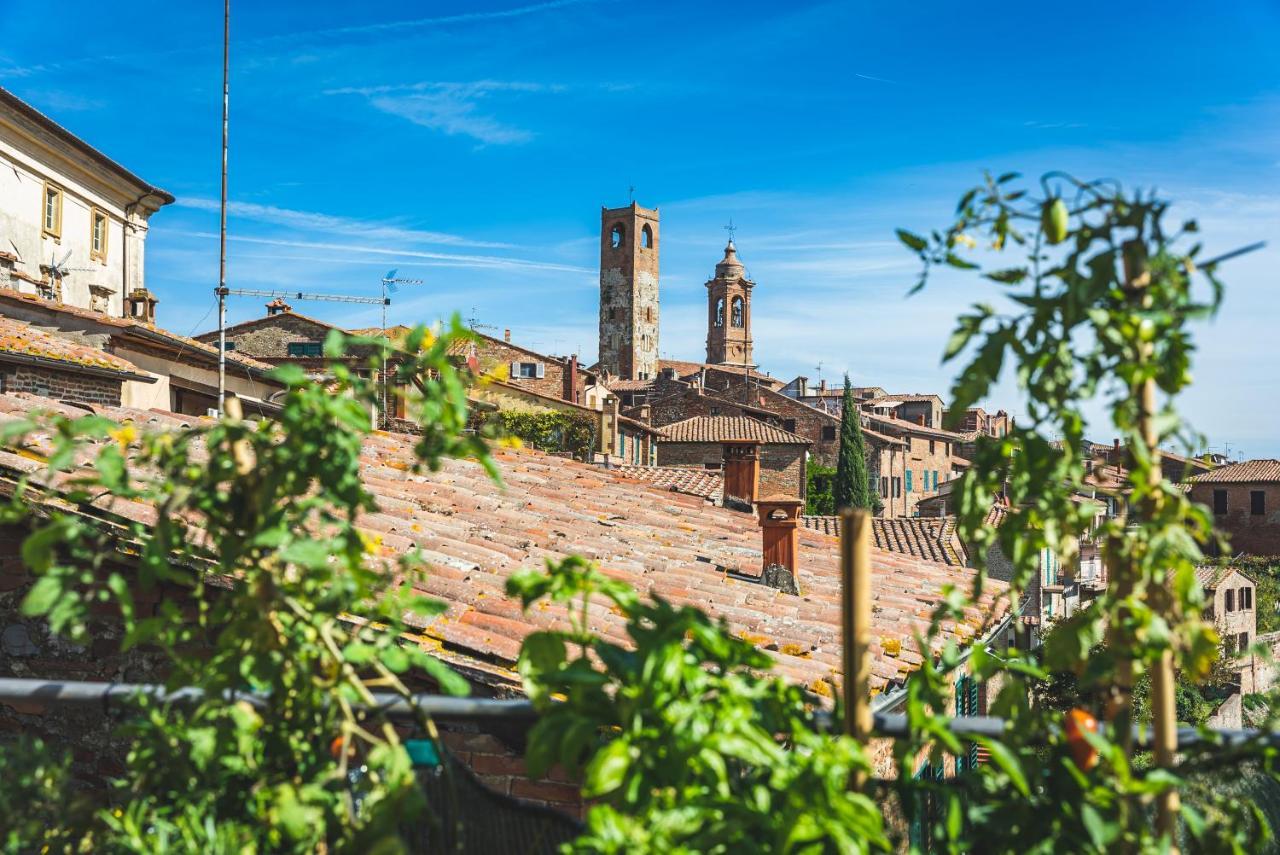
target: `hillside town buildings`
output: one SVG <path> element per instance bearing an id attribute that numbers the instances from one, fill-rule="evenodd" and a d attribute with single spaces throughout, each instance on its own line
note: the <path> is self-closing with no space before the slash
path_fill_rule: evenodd
<path id="1" fill-rule="evenodd" d="M 757 284 L 730 238 L 708 280 L 704 362 L 660 356 L 660 210 L 632 204 L 601 210 L 597 361 L 540 353 L 506 330 L 500 338 L 475 330 L 449 354 L 476 381 L 469 392 L 473 429 L 491 417 L 549 415 L 589 428 L 586 449 L 499 449 L 505 484 L 499 488 L 474 461 L 447 461 L 442 473 L 414 474 L 401 464 L 412 452 L 415 386 L 387 370 L 387 412 L 363 450 L 365 486 L 393 510 L 360 520 L 387 550 L 419 549 L 433 568 L 424 592 L 447 603 L 447 615 L 416 628 L 483 692 L 517 693 L 513 668 L 526 635 L 553 626 L 559 614 L 523 613 L 502 595 L 506 578 L 515 570 L 572 552 L 584 555 L 646 593 L 706 609 L 771 655 L 780 673 L 819 697 L 829 697 L 840 681 L 838 517 L 804 514 L 812 471 L 836 466 L 843 418 L 857 418 L 864 439 L 870 487 L 880 500 L 873 526 L 876 653 L 872 681 L 884 710 L 902 702 L 904 682 L 932 651 L 916 649 L 914 639 L 949 586 L 968 591 L 979 563 L 957 533 L 951 492 L 983 438 L 1001 439 L 1017 426 L 1006 411 L 975 408 L 949 415 L 941 395 L 865 386 L 852 389 L 852 413 L 843 411 L 844 390 L 800 375 L 788 382 L 768 374 L 768 345 L 752 336 L 752 302 Z M 250 413 L 271 418 L 283 389 L 270 369 L 292 363 L 322 383 L 334 367 L 323 343 L 334 331 L 402 341 L 408 328 L 348 330 L 297 312 L 281 298 L 268 303 L 265 315 L 226 327 L 224 355 L 215 330 L 188 339 L 163 328 L 143 269 L 150 218 L 174 197 L 136 176 L 0 88 L 0 424 L 39 406 L 184 430 L 217 407 L 218 357 L 227 358 L 227 389 Z M 964 619 L 964 643 L 1035 646 L 1039 631 L 1087 604 L 1107 582 L 1097 543 L 1085 542 L 1072 568 L 1047 551 L 1020 603 L 1003 602 L 1010 563 L 994 549 L 983 557 L 992 579 L 984 599 Z M 1211 508 L 1237 551 L 1280 555 L 1280 461 L 1255 461 L 1215 469 L 1197 459 L 1168 455 L 1165 472 Z M 1202 574 L 1212 617 L 1237 652 L 1256 639 L 1255 582 L 1235 571 Z M 1089 484 L 1077 499 L 1094 504 L 1100 520 L 1125 514 L 1127 462 L 1115 444 L 1089 446 Z M 0 532 L 0 578 L 12 591 L 30 583 L 16 551 L 18 531 Z M 504 792 L 555 803 L 556 787 L 504 774 Z M 30 468 L 30 460 L 0 449 L 0 494 Z M 364 342 L 341 358 L 354 370 L 374 372 L 377 347 Z M 481 734 L 496 765 L 511 770 L 515 753 L 490 734 Z M 1241 684 L 1271 685 L 1263 665 L 1251 659 Z M 600 632 L 620 638 L 618 617 L 602 613 Z M 987 521 L 997 527 L 1010 510 L 997 503 Z M 963 705 L 968 713 L 984 712 L 985 700 Z M 95 675 L 99 663 L 81 662 L 74 667 Z"/>

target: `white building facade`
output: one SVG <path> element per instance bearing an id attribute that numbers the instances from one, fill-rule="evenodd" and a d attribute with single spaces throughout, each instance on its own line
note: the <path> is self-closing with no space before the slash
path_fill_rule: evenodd
<path id="1" fill-rule="evenodd" d="M 125 315 L 127 295 L 145 289 L 145 240 L 150 216 L 174 197 L 135 175 L 4 89 L 0 87 L 0 286 L 116 317 Z"/>

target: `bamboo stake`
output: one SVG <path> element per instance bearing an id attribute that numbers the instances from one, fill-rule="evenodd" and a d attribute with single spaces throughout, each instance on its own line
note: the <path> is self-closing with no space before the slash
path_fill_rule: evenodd
<path id="1" fill-rule="evenodd" d="M 1171 769 L 1176 762 L 1177 728 L 1174 685 L 1175 680 L 1172 650 L 1166 649 L 1160 655 L 1151 674 L 1154 761 L 1158 768 Z M 1139 403 L 1137 423 L 1139 438 L 1150 460 L 1146 486 L 1155 492 L 1162 479 L 1159 439 L 1155 423 L 1158 408 L 1155 379 L 1145 378 L 1132 389 Z M 1124 244 L 1123 257 L 1127 287 L 1134 302 L 1144 309 L 1151 308 L 1151 298 L 1147 292 L 1151 276 L 1147 264 L 1146 247 L 1140 238 Z M 1156 829 L 1168 842 L 1170 853 L 1178 854 L 1176 834 L 1180 797 L 1176 789 L 1170 788 L 1157 797 Z M 1167 619 L 1171 617 L 1169 582 L 1166 572 L 1154 581 L 1156 586 L 1149 593 L 1156 613 Z M 1159 494 L 1154 492 L 1134 509 L 1147 520 L 1154 519 L 1158 511 Z M 1139 362 L 1149 365 L 1154 355 L 1154 344 L 1147 342 L 1139 345 Z M 1131 591 L 1137 575 L 1137 566 L 1127 567 L 1127 587 Z M 1126 714 L 1132 715 L 1131 687 L 1127 687 Z M 1132 664 L 1126 660 L 1126 676 L 1132 681 Z M 1131 757 L 1131 737 L 1126 744 L 1126 751 Z M 1126 733 L 1131 729 L 1125 721 Z"/>
<path id="2" fill-rule="evenodd" d="M 871 638 L 870 531 L 870 517 L 866 509 L 841 509 L 841 535 L 843 670 L 844 729 L 859 745 L 865 748 L 872 733 L 872 718 L 870 708 L 870 666 L 869 647 Z M 855 776 L 853 786 L 860 789 L 866 785 L 866 774 L 861 772 Z"/>

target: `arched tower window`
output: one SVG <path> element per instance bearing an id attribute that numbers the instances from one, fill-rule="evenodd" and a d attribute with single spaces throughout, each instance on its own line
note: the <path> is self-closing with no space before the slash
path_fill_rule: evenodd
<path id="1" fill-rule="evenodd" d="M 624 226 L 620 223 L 615 223 L 611 230 L 611 246 L 615 249 L 620 248 L 623 244 L 625 236 L 625 231 Z"/>
<path id="2" fill-rule="evenodd" d="M 650 225 L 647 224 L 643 226 L 641 242 L 643 248 L 652 248 L 653 242 L 653 234 Z"/>
<path id="3" fill-rule="evenodd" d="M 717 300 L 715 308 L 715 327 L 723 327 L 724 325 L 725 302 L 723 296 Z"/>
<path id="4" fill-rule="evenodd" d="M 745 323 L 744 314 L 744 302 L 742 297 L 734 297 L 732 301 L 732 318 L 731 322 L 733 327 L 738 328 L 743 328 Z"/>

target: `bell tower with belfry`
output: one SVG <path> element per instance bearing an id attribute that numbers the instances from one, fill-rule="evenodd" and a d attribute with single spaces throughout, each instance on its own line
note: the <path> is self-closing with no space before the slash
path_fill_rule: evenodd
<path id="1" fill-rule="evenodd" d="M 716 265 L 714 278 L 706 282 L 708 293 L 708 312 L 707 363 L 754 367 L 751 331 L 751 296 L 755 283 L 746 277 L 745 268 L 737 256 L 733 235 L 734 226 L 729 225 L 730 237 L 722 260 Z"/>
<path id="2" fill-rule="evenodd" d="M 645 209 L 632 201 L 628 207 L 611 209 L 602 208 L 601 221 L 599 352 L 599 369 L 622 380 L 651 380 L 657 377 L 659 349 L 659 213 L 657 209 Z"/>

